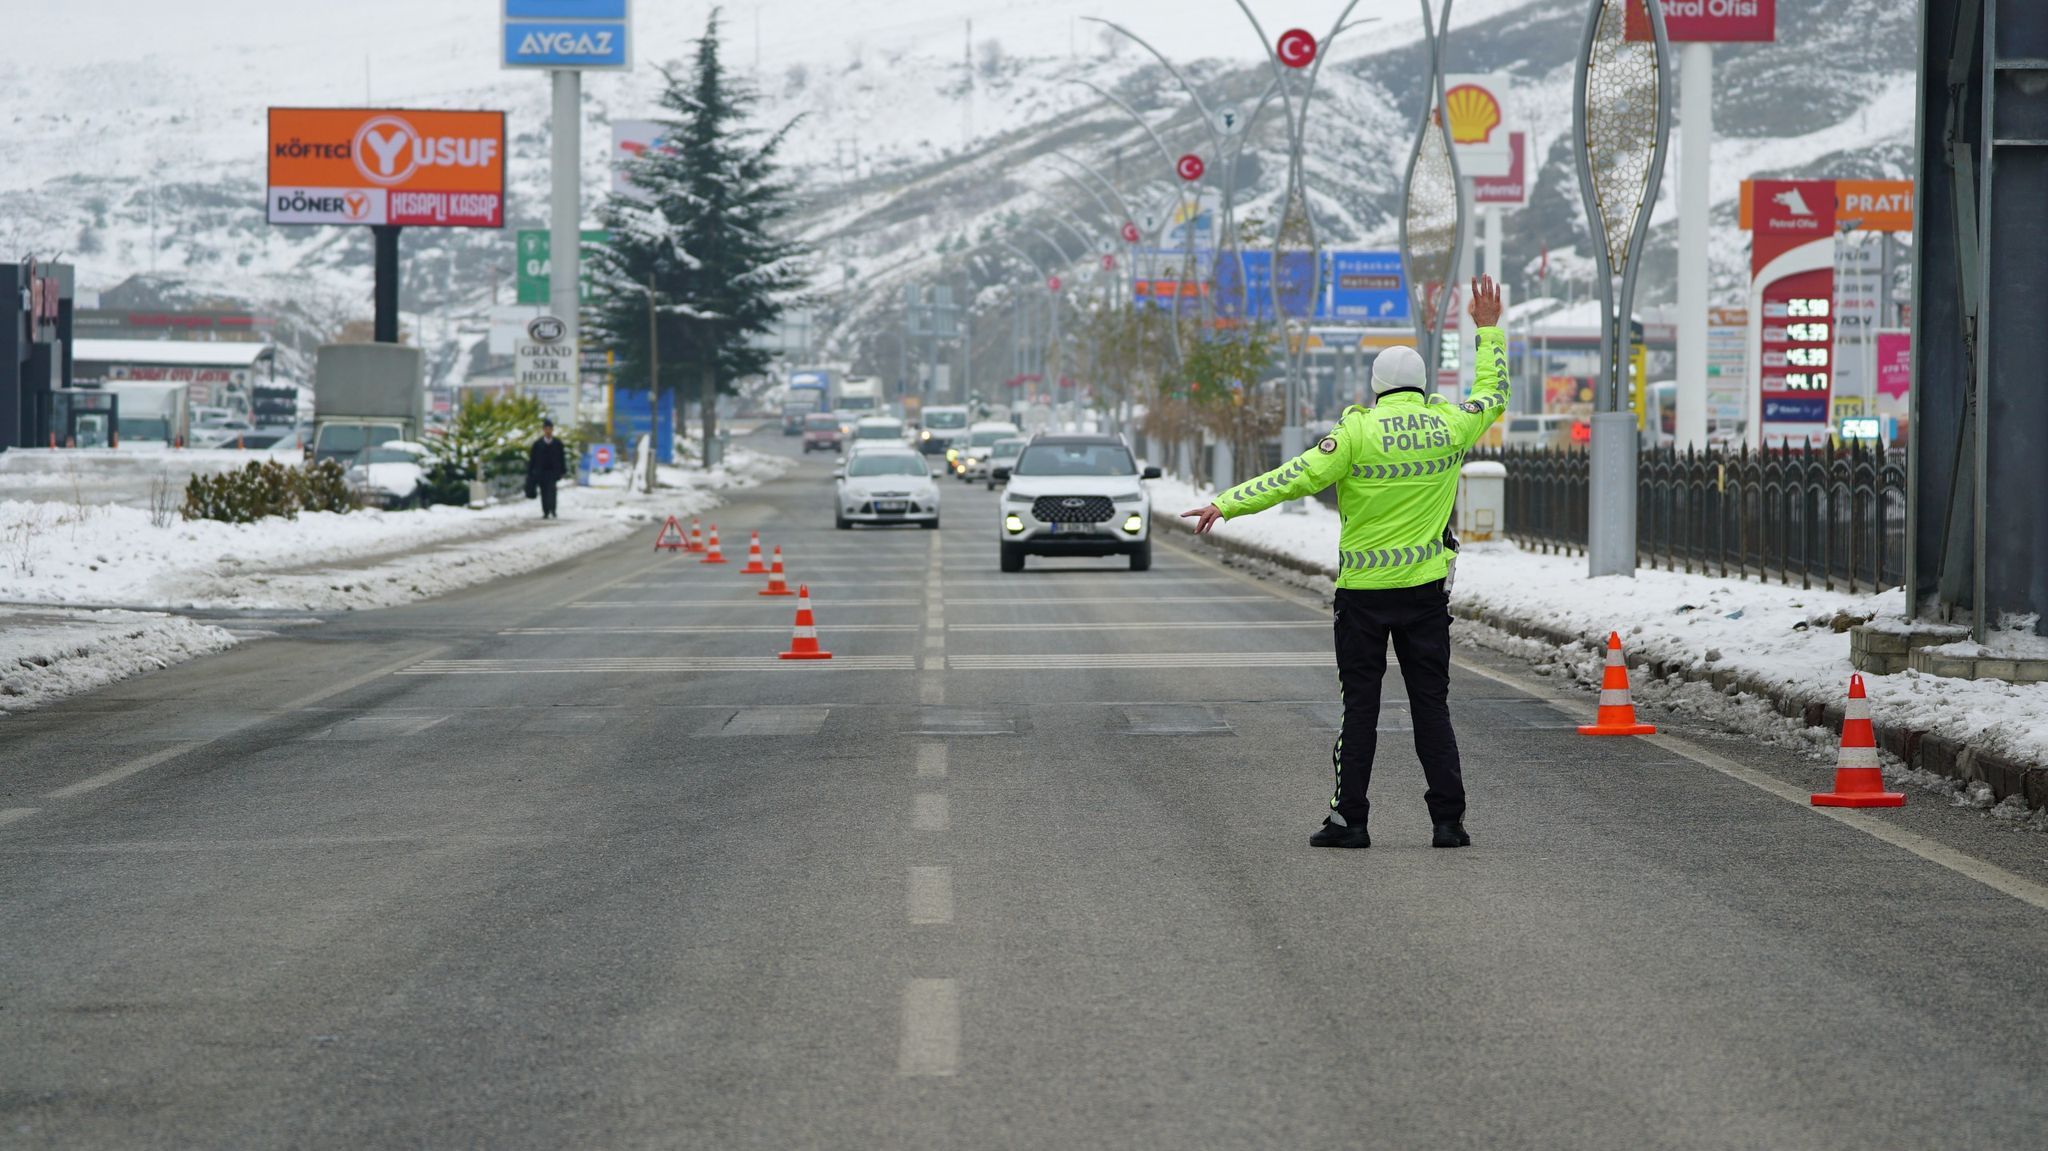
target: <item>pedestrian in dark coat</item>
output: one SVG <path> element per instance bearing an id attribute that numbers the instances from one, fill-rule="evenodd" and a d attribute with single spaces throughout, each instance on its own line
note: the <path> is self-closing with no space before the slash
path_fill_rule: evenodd
<path id="1" fill-rule="evenodd" d="M 557 518 L 557 485 L 567 474 L 564 444 L 554 434 L 554 427 L 551 420 L 543 420 L 541 436 L 531 446 L 529 451 L 528 478 L 529 487 L 538 489 L 544 518 Z"/>

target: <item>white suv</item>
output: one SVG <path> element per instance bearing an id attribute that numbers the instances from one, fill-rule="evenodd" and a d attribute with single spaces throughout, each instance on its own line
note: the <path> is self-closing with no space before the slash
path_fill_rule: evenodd
<path id="1" fill-rule="evenodd" d="M 1152 561 L 1149 534 L 1150 501 L 1142 481 L 1160 476 L 1157 467 L 1139 469 L 1127 445 L 1119 436 L 1060 434 L 1034 437 L 1011 468 L 996 469 L 993 479 L 1008 481 L 1001 502 L 998 529 L 1001 571 L 1021 572 L 1027 555 L 1129 556 L 1131 571 L 1147 571 Z"/>

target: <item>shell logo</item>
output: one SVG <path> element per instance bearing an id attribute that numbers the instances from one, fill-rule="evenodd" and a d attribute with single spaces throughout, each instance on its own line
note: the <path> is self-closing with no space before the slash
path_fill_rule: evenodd
<path id="1" fill-rule="evenodd" d="M 1480 144 L 1488 142 L 1494 130 L 1502 121 L 1501 105 L 1491 91 L 1473 84 L 1464 84 L 1447 91 L 1445 98 L 1453 144 Z"/>

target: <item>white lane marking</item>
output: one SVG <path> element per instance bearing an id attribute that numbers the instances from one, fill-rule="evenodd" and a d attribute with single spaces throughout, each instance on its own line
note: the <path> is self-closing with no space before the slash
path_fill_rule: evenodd
<path id="1" fill-rule="evenodd" d="M 905 1076 L 949 1076 L 954 1074 L 958 1064 L 960 1040 L 959 999 L 957 985 L 953 979 L 910 979 L 905 991 L 898 1073 Z"/>
<path id="2" fill-rule="evenodd" d="M 59 800 L 72 798 L 112 784 L 206 745 L 213 740 L 205 740 L 180 743 L 151 753 L 96 775 L 46 793 L 44 798 Z"/>
<path id="3" fill-rule="evenodd" d="M 5 808 L 0 810 L 0 826 L 5 826 L 20 821 L 37 812 L 38 808 Z"/>
<path id="4" fill-rule="evenodd" d="M 607 626 L 578 627 L 574 626 L 501 629 L 497 634 L 503 636 L 602 635 L 658 634 L 663 635 L 760 634 L 787 634 L 790 629 L 787 624 L 777 625 L 726 625 L 617 627 Z M 830 629 L 835 632 L 912 632 L 919 629 L 916 624 L 834 624 Z"/>
<path id="5" fill-rule="evenodd" d="M 1810 791 L 1738 763 L 1675 735 L 1663 734 L 1641 738 L 1658 747 L 1751 786 L 1817 816 L 1829 818 L 2042 910 L 2048 910 L 2048 887 L 1888 822 L 1850 810 L 1812 806 Z M 1452 662 L 1461 669 L 1541 699 L 1567 716 L 1586 710 L 1551 694 L 1547 686 L 1454 657 Z"/>
<path id="6" fill-rule="evenodd" d="M 423 661 L 391 673 L 403 676 L 513 674 L 632 674 L 737 671 L 763 671 L 804 668 L 819 670 L 909 671 L 917 668 L 915 656 L 841 656 L 826 660 L 782 660 L 775 656 L 747 657 L 598 657 L 586 659 L 492 659 Z"/>
<path id="7" fill-rule="evenodd" d="M 1326 651 L 1287 651 L 1279 652 L 1149 652 L 1003 655 L 989 654 L 952 654 L 946 658 L 946 667 L 953 670 L 1016 670 L 1158 669 L 1188 671 L 1207 671 L 1240 668 L 1288 668 L 1323 669 L 1336 666 L 1334 654 Z"/>
<path id="8" fill-rule="evenodd" d="M 446 645 L 436 645 L 406 658 L 307 694 L 208 739 L 186 742 L 148 754 L 99 774 L 47 793 L 46 799 L 68 799 L 102 788 L 254 725 L 266 717 L 294 712 L 394 673 L 416 662 L 446 650 Z"/>
<path id="9" fill-rule="evenodd" d="M 772 597 L 756 597 L 750 594 L 747 598 L 707 600 L 580 601 L 572 603 L 566 607 L 581 610 L 647 608 L 677 609 L 682 608 L 710 608 L 724 610 L 747 606 L 790 610 L 786 598 Z M 834 608 L 855 607 L 916 607 L 921 601 L 912 599 L 824 600 L 814 595 L 813 600 Z"/>
<path id="10" fill-rule="evenodd" d="M 950 870 L 948 866 L 913 866 L 908 869 L 907 913 L 909 922 L 916 925 L 942 925 L 953 921 L 953 891 Z"/>
<path id="11" fill-rule="evenodd" d="M 913 796 L 912 827 L 919 831 L 945 831 L 950 829 L 950 808 L 948 796 L 943 793 L 920 793 Z"/>
<path id="12" fill-rule="evenodd" d="M 1248 595 L 1244 596 L 1118 596 L 1096 597 L 1057 597 L 1051 596 L 988 598 L 956 598 L 950 601 L 952 606 L 967 606 L 1038 607 L 1072 605 L 1170 604 L 1204 604 L 1270 602 L 1275 597 Z"/>
<path id="13" fill-rule="evenodd" d="M 943 668 L 943 657 L 926 657 L 922 665 L 927 671 L 919 676 L 919 687 L 920 703 L 926 705 L 941 705 L 946 702 L 944 679 L 943 674 L 934 674 L 934 669 Z"/>
<path id="14" fill-rule="evenodd" d="M 1155 630 L 1172 631 L 1195 630 L 1325 629 L 1332 625 L 1328 619 L 1302 621 L 1129 621 L 1065 623 L 1051 622 L 963 624 L 949 625 L 948 630 L 954 632 L 1018 632 Z"/>
<path id="15" fill-rule="evenodd" d="M 947 746 L 942 743 L 920 744 L 917 752 L 916 773 L 918 778 L 931 779 L 945 779 L 948 773 L 948 755 Z"/>
<path id="16" fill-rule="evenodd" d="M 925 637 L 924 646 L 927 651 L 941 653 L 945 650 L 945 640 L 943 627 L 930 630 Z"/>

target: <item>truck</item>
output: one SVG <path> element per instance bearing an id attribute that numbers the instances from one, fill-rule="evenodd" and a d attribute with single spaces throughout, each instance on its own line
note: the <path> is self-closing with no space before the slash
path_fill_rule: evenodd
<path id="1" fill-rule="evenodd" d="M 840 383 L 837 402 L 834 409 L 853 418 L 882 413 L 881 381 L 874 377 L 848 376 Z"/>
<path id="2" fill-rule="evenodd" d="M 309 461 L 332 459 L 349 460 L 368 447 L 391 441 L 418 441 L 425 425 L 424 359 L 419 348 L 388 344 L 329 344 L 318 348 L 315 373 L 315 412 L 313 434 L 307 450 Z"/>
<path id="3" fill-rule="evenodd" d="M 116 444 L 132 446 L 150 444 L 168 447 L 186 445 L 190 433 L 189 388 L 184 382 L 167 382 L 115 380 L 107 383 L 102 390 L 114 394 L 118 403 L 114 431 Z"/>

